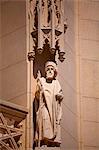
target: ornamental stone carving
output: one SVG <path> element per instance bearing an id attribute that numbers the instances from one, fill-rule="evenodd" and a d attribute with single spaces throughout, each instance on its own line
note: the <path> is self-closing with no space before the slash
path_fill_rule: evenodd
<path id="1" fill-rule="evenodd" d="M 33 50 L 35 53 L 36 56 L 36 52 L 40 54 L 43 52 L 44 48 L 44 46 L 47 42 L 48 45 L 49 43 L 50 51 L 53 55 L 58 51 L 59 57 L 59 59 L 61 62 L 64 61 L 65 57 L 64 56 L 65 53 L 64 48 L 64 36 L 67 28 L 66 19 L 64 19 L 64 0 L 31 0 L 30 2 L 29 17 L 31 25 L 30 30 L 33 40 Z"/>

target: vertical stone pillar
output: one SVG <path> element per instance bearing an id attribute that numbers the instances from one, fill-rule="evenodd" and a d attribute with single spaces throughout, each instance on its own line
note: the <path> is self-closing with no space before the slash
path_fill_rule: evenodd
<path id="1" fill-rule="evenodd" d="M 30 8 L 30 2 L 28 1 L 26 1 L 26 27 L 27 25 L 26 31 L 27 35 L 26 39 L 27 43 L 26 42 L 27 46 L 27 57 L 28 55 L 27 59 L 28 57 L 27 62 L 27 105 L 29 112 L 27 118 L 27 126 L 26 130 L 27 134 L 26 146 L 26 150 L 33 150 L 32 145 L 33 147 L 33 101 L 34 97 L 35 85 L 35 80 L 33 76 L 33 59 L 35 54 L 33 50 L 32 52 L 33 48 L 33 42 L 30 32 L 31 34 L 32 28 L 32 22 L 33 20 L 29 17 L 31 17 L 30 15 L 32 11 Z"/>

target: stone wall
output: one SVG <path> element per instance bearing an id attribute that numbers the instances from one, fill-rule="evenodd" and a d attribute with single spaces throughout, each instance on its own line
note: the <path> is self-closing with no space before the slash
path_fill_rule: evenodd
<path id="1" fill-rule="evenodd" d="M 79 29 L 78 34 L 78 50 L 79 70 L 79 74 L 80 80 L 78 81 L 79 83 L 79 96 L 81 111 L 81 118 L 80 122 L 81 126 L 80 130 L 81 132 L 81 136 L 80 134 L 81 139 L 82 149 L 85 150 L 98 150 L 99 148 L 99 1 L 91 0 L 93 1 L 88 0 L 84 1 L 79 0 L 79 6 L 78 13 L 79 17 L 78 19 L 79 23 L 78 25 Z"/>
<path id="2" fill-rule="evenodd" d="M 9 1 L 2 0 L 1 5 L 1 14 L 0 12 L 1 18 L 1 22 L 0 20 L 2 30 L 0 33 L 1 48 L 0 55 L 1 56 L 2 56 L 0 60 L 0 66 L 1 82 L 0 86 L 1 86 L 0 94 L 0 98 L 17 104 L 26 106 L 26 94 L 27 96 L 26 89 L 27 76 L 26 69 L 26 11 L 25 0 L 19 1 L 16 0 L 12 1 L 13 0 Z"/>
<path id="3" fill-rule="evenodd" d="M 58 71 L 59 69 L 59 78 L 63 91 L 64 95 L 63 106 L 63 110 L 62 127 L 62 142 L 61 149 L 64 150 L 78 150 L 78 123 L 77 104 L 77 100 L 76 81 L 76 47 L 75 42 L 76 38 L 76 34 L 75 30 L 76 26 L 76 14 L 75 10 L 76 5 L 75 0 L 65 0 L 65 16 L 64 16 L 67 20 L 68 27 L 65 36 L 65 56 L 66 58 L 64 62 L 62 63 L 59 62 Z"/>

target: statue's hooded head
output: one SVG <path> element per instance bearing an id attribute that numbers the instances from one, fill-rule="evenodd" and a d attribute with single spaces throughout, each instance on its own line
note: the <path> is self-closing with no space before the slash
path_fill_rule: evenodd
<path id="1" fill-rule="evenodd" d="M 57 67 L 56 63 L 52 62 L 53 61 L 48 61 L 45 65 L 45 67 L 46 79 L 51 80 L 55 79 L 57 75 Z"/>

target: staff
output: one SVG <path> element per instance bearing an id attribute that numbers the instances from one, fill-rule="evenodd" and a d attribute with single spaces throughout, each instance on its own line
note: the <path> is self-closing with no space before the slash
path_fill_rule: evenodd
<path id="1" fill-rule="evenodd" d="M 37 78 L 37 84 L 39 87 L 40 92 L 39 103 L 39 109 L 37 113 L 39 122 L 39 128 L 38 126 L 39 130 L 38 141 L 38 146 L 40 150 L 40 148 L 41 134 L 42 124 L 42 109 L 41 111 L 43 104 L 42 94 L 43 92 L 43 88 L 40 78 L 41 78 L 41 74 L 39 70 L 38 69 Z"/>

